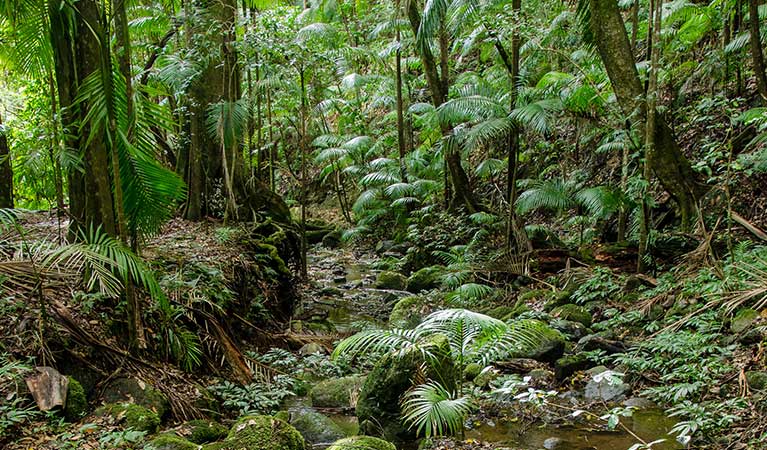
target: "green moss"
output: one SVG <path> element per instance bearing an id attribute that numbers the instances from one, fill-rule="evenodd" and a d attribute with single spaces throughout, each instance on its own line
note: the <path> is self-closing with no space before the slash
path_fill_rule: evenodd
<path id="1" fill-rule="evenodd" d="M 236 450 L 247 449 L 270 450 L 305 450 L 305 440 L 298 431 L 286 422 L 270 416 L 260 416 L 247 416 L 240 419 L 234 424 L 225 440 L 219 445 L 212 447 L 218 450 Z M 205 450 L 212 450 L 206 446 Z"/>
<path id="2" fill-rule="evenodd" d="M 367 436 L 354 436 L 337 441 L 326 450 L 396 450 L 396 448 L 393 444 L 378 438 Z"/>
<path id="3" fill-rule="evenodd" d="M 71 377 L 68 377 L 69 383 L 67 391 L 66 404 L 63 411 L 66 419 L 71 422 L 75 422 L 84 416 L 87 410 L 88 404 L 85 392 L 81 384 L 75 379 Z"/>
<path id="4" fill-rule="evenodd" d="M 552 291 L 544 289 L 537 289 L 533 290 L 530 290 L 523 292 L 518 295 L 518 302 L 523 303 L 533 303 L 541 301 L 545 299 L 552 294 Z"/>
<path id="5" fill-rule="evenodd" d="M 751 327 L 753 323 L 757 320 L 759 316 L 759 312 L 752 309 L 745 308 L 738 311 L 733 318 L 731 322 L 731 328 L 732 332 L 736 333 L 740 333 L 746 330 Z"/>
<path id="6" fill-rule="evenodd" d="M 419 324 L 422 318 L 422 310 L 426 302 L 425 298 L 417 296 L 409 296 L 401 299 L 396 303 L 390 314 L 389 321 L 390 326 L 398 328 L 412 328 Z"/>
<path id="7" fill-rule="evenodd" d="M 471 381 L 475 379 L 479 375 L 482 370 L 482 365 L 475 363 L 469 363 L 464 369 L 463 374 L 465 380 Z"/>
<path id="8" fill-rule="evenodd" d="M 586 328 L 590 327 L 592 320 L 591 314 L 584 308 L 580 306 L 572 304 L 568 304 L 566 305 L 558 306 L 551 311 L 551 315 L 562 319 L 581 323 Z"/>
<path id="9" fill-rule="evenodd" d="M 104 413 L 110 415 L 119 421 L 124 421 L 127 427 L 137 431 L 143 431 L 151 433 L 156 432 L 160 425 L 161 421 L 157 413 L 142 406 L 130 403 L 118 403 L 114 404 L 108 404 L 101 408 L 96 412 Z"/>
<path id="10" fill-rule="evenodd" d="M 375 287 L 379 289 L 398 290 L 404 290 L 407 284 L 407 279 L 401 274 L 396 272 L 390 271 L 382 271 L 378 276 L 375 283 Z"/>
<path id="11" fill-rule="evenodd" d="M 292 410 L 290 416 L 290 424 L 298 430 L 304 438 L 307 444 L 312 445 L 324 444 L 338 440 L 346 436 L 344 432 L 333 420 L 311 408 L 301 408 L 296 410 Z"/>
<path id="12" fill-rule="evenodd" d="M 180 437 L 173 433 L 165 433 L 157 436 L 150 441 L 144 448 L 144 450 L 196 450 L 200 447 L 198 445 Z"/>
<path id="13" fill-rule="evenodd" d="M 409 292 L 416 293 L 426 290 L 434 289 L 440 285 L 440 275 L 444 269 L 439 266 L 429 266 L 421 269 L 411 274 L 407 281 L 407 289 Z"/>
<path id="14" fill-rule="evenodd" d="M 184 424 L 190 429 L 190 433 L 188 437 L 189 441 L 198 444 L 208 443 L 222 439 L 228 434 L 228 429 L 217 422 L 208 420 L 194 420 Z"/>
<path id="15" fill-rule="evenodd" d="M 565 347 L 565 340 L 561 333 L 555 330 L 542 322 L 531 319 L 524 319 L 515 322 L 515 326 L 524 329 L 529 330 L 535 335 L 535 339 L 530 342 L 527 347 L 511 354 L 510 357 L 525 358 L 529 358 L 544 362 L 548 362 L 552 363 L 558 359 L 563 355 Z"/>
<path id="16" fill-rule="evenodd" d="M 546 311 L 551 311 L 557 307 L 569 304 L 571 300 L 572 292 L 568 290 L 563 290 L 555 292 L 548 291 L 546 298 L 546 302 L 543 309 Z"/>
<path id="17" fill-rule="evenodd" d="M 352 399 L 357 397 L 365 381 L 364 376 L 354 375 L 346 377 L 329 379 L 320 382 L 311 390 L 310 397 L 312 401 L 312 405 L 316 407 L 327 407 L 334 408 L 353 407 Z"/>

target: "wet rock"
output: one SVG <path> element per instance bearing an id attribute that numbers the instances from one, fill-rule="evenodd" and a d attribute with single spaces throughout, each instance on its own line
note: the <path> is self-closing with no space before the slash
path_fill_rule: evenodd
<path id="1" fill-rule="evenodd" d="M 313 406 L 317 407 L 336 408 L 343 408 L 354 407 L 353 400 L 357 398 L 362 387 L 365 381 L 365 377 L 359 375 L 347 376 L 349 377 L 334 378 L 322 381 L 315 385 L 311 391 L 310 396 Z"/>
<path id="2" fill-rule="evenodd" d="M 391 327 L 400 328 L 413 328 L 421 322 L 427 311 L 427 299 L 417 296 L 409 296 L 398 300 L 390 314 L 389 323 Z"/>
<path id="3" fill-rule="evenodd" d="M 586 309 L 580 306 L 572 304 L 567 304 L 552 309 L 551 314 L 553 316 L 561 319 L 580 323 L 587 328 L 592 324 L 592 316 Z"/>
<path id="4" fill-rule="evenodd" d="M 580 339 L 577 344 L 579 349 L 583 351 L 602 350 L 608 354 L 623 353 L 626 351 L 626 347 L 623 342 L 603 337 L 601 334 L 591 334 Z"/>
<path id="5" fill-rule="evenodd" d="M 440 285 L 440 276 L 443 268 L 439 266 L 431 266 L 420 269 L 412 274 L 407 281 L 407 290 L 412 293 L 418 293 L 426 290 L 430 290 L 436 288 Z"/>
<path id="6" fill-rule="evenodd" d="M 293 426 L 282 420 L 269 416 L 259 415 L 261 416 L 247 416 L 240 419 L 234 424 L 224 442 L 215 446 L 216 450 L 233 450 L 248 449 L 271 450 L 305 450 L 306 446 L 303 437 Z"/>
<path id="7" fill-rule="evenodd" d="M 618 380 L 612 380 L 606 378 L 596 379 L 592 378 L 587 384 L 585 389 L 584 396 L 587 401 L 593 401 L 600 400 L 606 402 L 621 400 L 620 399 L 630 392 L 631 388 L 628 384 Z M 590 375 L 595 376 L 603 373 L 609 369 L 603 366 L 599 366 L 588 371 Z"/>
<path id="8" fill-rule="evenodd" d="M 378 438 L 367 436 L 356 436 L 338 440 L 326 450 L 396 450 L 396 448 L 393 444 Z"/>
<path id="9" fill-rule="evenodd" d="M 406 286 L 407 282 L 407 278 L 403 275 L 396 272 L 388 271 L 384 271 L 378 274 L 374 287 L 379 289 L 398 290 L 404 290 Z"/>
<path id="10" fill-rule="evenodd" d="M 732 319 L 730 328 L 733 333 L 741 333 L 752 327 L 753 324 L 756 323 L 759 318 L 759 314 L 756 310 L 745 308 L 738 311 Z"/>
<path id="11" fill-rule="evenodd" d="M 139 379 L 122 377 L 114 380 L 104 389 L 103 399 L 105 403 L 111 403 L 130 402 L 154 411 L 162 419 L 169 410 L 170 406 L 167 397 L 151 385 Z"/>
<path id="12" fill-rule="evenodd" d="M 561 448 L 563 443 L 562 439 L 555 437 L 552 437 L 545 439 L 543 443 L 543 447 L 547 450 L 553 450 Z"/>
<path id="13" fill-rule="evenodd" d="M 595 365 L 583 354 L 577 354 L 573 355 L 568 355 L 558 359 L 554 364 L 555 374 L 555 378 L 560 381 L 574 374 L 579 371 L 585 370 Z"/>
<path id="14" fill-rule="evenodd" d="M 299 350 L 299 355 L 306 356 L 319 353 L 320 354 L 327 354 L 328 352 L 326 348 L 322 345 L 313 341 L 302 346 Z"/>
<path id="15" fill-rule="evenodd" d="M 331 419 L 311 408 L 298 408 L 300 409 L 291 410 L 289 416 L 291 425 L 298 430 L 303 437 L 306 443 L 311 445 L 324 444 L 329 444 L 345 437 L 343 430 L 337 425 Z"/>
<path id="16" fill-rule="evenodd" d="M 66 398 L 66 403 L 63 411 L 65 419 L 71 422 L 75 422 L 84 416 L 87 411 L 88 404 L 85 392 L 81 384 L 75 379 L 71 377 L 68 377 L 69 381 Z"/>
<path id="17" fill-rule="evenodd" d="M 565 340 L 561 333 L 543 323 L 533 319 L 526 319 L 517 322 L 521 326 L 525 326 L 536 330 L 536 338 L 538 342 L 533 346 L 521 351 L 516 352 L 510 356 L 513 358 L 529 358 L 539 361 L 552 363 L 563 355 L 565 346 Z"/>
<path id="18" fill-rule="evenodd" d="M 425 364 L 424 354 L 416 349 L 411 349 L 401 354 L 388 354 L 378 362 L 368 376 L 360 393 L 356 409 L 356 414 L 359 420 L 361 434 L 380 436 L 392 442 L 403 442 L 415 440 L 415 431 L 410 429 L 402 423 L 402 413 L 400 406 L 401 396 L 411 388 L 415 377 L 425 371 L 426 378 L 449 380 L 456 380 L 455 369 L 450 355 L 450 348 L 447 339 L 441 335 L 435 335 L 430 343 L 433 348 L 431 355 L 441 355 L 438 360 Z M 455 386 L 446 386 L 448 390 Z"/>
<path id="19" fill-rule="evenodd" d="M 629 407 L 633 407 L 641 409 L 648 409 L 657 407 L 657 405 L 652 401 L 648 399 L 641 397 L 631 397 L 623 402 L 623 405 Z"/>
<path id="20" fill-rule="evenodd" d="M 767 372 L 763 371 L 749 371 L 745 373 L 746 379 L 750 388 L 756 390 L 762 390 L 767 388 Z"/>

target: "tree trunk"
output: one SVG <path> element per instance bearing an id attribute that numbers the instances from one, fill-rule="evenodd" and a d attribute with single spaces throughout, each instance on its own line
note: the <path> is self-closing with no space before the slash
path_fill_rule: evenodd
<path id="1" fill-rule="evenodd" d="M 396 31 L 396 46 L 397 44 L 395 69 L 396 71 L 396 97 L 397 119 L 397 130 L 399 155 L 400 175 L 402 182 L 408 183 L 405 159 L 406 155 L 404 120 L 404 105 L 402 87 L 401 49 L 400 29 L 398 27 Z"/>
<path id="2" fill-rule="evenodd" d="M 625 115 L 635 121 L 643 134 L 647 117 L 646 104 L 643 100 L 644 92 L 631 52 L 631 47 L 616 0 L 590 0 L 590 8 L 591 26 L 599 52 L 619 104 Z M 697 200 L 707 189 L 697 181 L 697 177 L 689 162 L 682 153 L 672 134 L 671 130 L 661 117 L 657 117 L 653 151 L 647 155 L 651 161 L 654 172 L 663 186 L 671 195 L 679 206 L 683 229 L 690 229 L 697 212 Z"/>
<path id="3" fill-rule="evenodd" d="M 65 212 L 62 171 L 59 157 L 61 149 L 60 145 L 58 109 L 56 98 L 55 82 L 52 72 L 48 76 L 49 92 L 51 103 L 51 117 L 52 137 L 50 155 L 51 162 L 54 170 L 54 181 L 57 205 L 57 217 L 61 217 Z"/>
<path id="4" fill-rule="evenodd" d="M 6 130 L 3 125 L 2 115 L 0 115 L 0 208 L 14 208 L 13 185 L 13 177 L 10 153 Z"/>
<path id="5" fill-rule="evenodd" d="M 765 63 L 761 43 L 759 21 L 758 11 L 759 5 L 758 0 L 749 0 L 749 19 L 750 43 L 753 68 L 757 82 L 758 91 L 763 103 L 767 102 L 767 76 L 765 73 Z"/>

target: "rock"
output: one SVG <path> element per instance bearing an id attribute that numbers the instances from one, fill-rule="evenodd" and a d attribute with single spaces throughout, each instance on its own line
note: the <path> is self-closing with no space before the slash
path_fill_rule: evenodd
<path id="1" fill-rule="evenodd" d="M 633 407 L 641 409 L 646 409 L 655 408 L 658 406 L 654 402 L 648 399 L 641 397 L 631 397 L 623 402 L 623 405 L 629 407 Z"/>
<path id="2" fill-rule="evenodd" d="M 25 379 L 26 384 L 36 403 L 39 411 L 48 411 L 59 406 L 64 407 L 66 401 L 69 383 L 69 379 L 61 374 L 55 368 L 47 367 L 35 367 L 34 374 Z"/>
<path id="3" fill-rule="evenodd" d="M 389 321 L 389 326 L 396 328 L 413 328 L 419 324 L 425 315 L 425 310 L 427 306 L 427 299 L 417 296 L 408 296 L 397 301 L 390 314 Z"/>
<path id="4" fill-rule="evenodd" d="M 580 323 L 567 320 L 559 319 L 554 319 L 548 324 L 553 328 L 563 334 L 571 340 L 578 340 L 586 335 L 588 330 L 584 325 Z"/>
<path id="5" fill-rule="evenodd" d="M 315 385 L 310 392 L 310 396 L 313 406 L 317 407 L 334 408 L 343 408 L 354 407 L 353 399 L 357 398 L 360 391 L 365 381 L 365 377 L 359 375 L 347 376 L 349 377 L 335 378 L 322 381 Z"/>
<path id="6" fill-rule="evenodd" d="M 749 328 L 757 321 L 759 317 L 759 313 L 753 309 L 745 308 L 739 310 L 732 319 L 730 328 L 733 333 L 739 333 L 743 332 Z"/>
<path id="7" fill-rule="evenodd" d="M 631 293 L 648 288 L 654 287 L 658 284 L 656 280 L 654 285 L 653 280 L 645 275 L 632 274 L 626 277 L 623 288 L 623 292 L 627 293 Z"/>
<path id="8" fill-rule="evenodd" d="M 554 450 L 560 448 L 563 442 L 562 439 L 555 437 L 551 437 L 544 440 L 543 445 L 544 449 L 549 450 Z"/>
<path id="9" fill-rule="evenodd" d="M 584 394 L 584 398 L 588 401 L 593 401 L 600 400 L 605 402 L 616 401 L 625 396 L 632 389 L 629 385 L 621 381 L 615 380 L 612 382 L 605 378 L 598 380 L 593 378 L 587 383 Z M 588 373 L 593 376 L 603 373 L 608 370 L 603 366 L 599 366 L 589 370 Z"/>
<path id="10" fill-rule="evenodd" d="M 749 386 L 751 389 L 760 390 L 767 388 L 767 372 L 763 371 L 748 371 L 745 375 Z"/>
<path id="11" fill-rule="evenodd" d="M 194 420 L 185 423 L 183 428 L 188 428 L 189 430 L 188 440 L 196 444 L 203 444 L 217 441 L 228 435 L 228 429 L 219 423 L 211 420 Z"/>
<path id="12" fill-rule="evenodd" d="M 489 369 L 480 372 L 473 380 L 474 385 L 480 387 L 484 388 L 489 386 L 491 382 L 498 378 L 500 375 L 498 371 L 493 369 Z"/>
<path id="13" fill-rule="evenodd" d="M 84 416 L 87 411 L 88 405 L 86 394 L 81 384 L 75 379 L 71 377 L 67 377 L 69 381 L 68 385 L 65 406 L 63 410 L 65 419 L 70 422 L 75 422 Z"/>
<path id="14" fill-rule="evenodd" d="M 270 450 L 305 450 L 305 440 L 296 429 L 285 421 L 270 416 L 260 415 L 258 416 L 246 416 L 238 420 L 232 427 L 226 439 L 220 444 L 214 444 L 216 450 L 238 450 L 247 449 Z"/>
<path id="15" fill-rule="evenodd" d="M 412 293 L 418 293 L 422 291 L 429 290 L 436 288 L 441 284 L 440 275 L 442 272 L 443 268 L 439 266 L 431 266 L 420 269 L 412 274 L 407 281 L 407 290 Z"/>
<path id="16" fill-rule="evenodd" d="M 531 386 L 538 388 L 544 388 L 550 386 L 553 381 L 551 372 L 547 370 L 538 368 L 540 369 L 535 369 L 525 374 L 525 377 L 529 377 Z"/>
<path id="17" fill-rule="evenodd" d="M 574 355 L 568 355 L 558 359 L 554 364 L 555 374 L 555 378 L 560 381 L 570 376 L 579 371 L 585 370 L 594 365 L 584 354 L 576 354 Z"/>
<path id="18" fill-rule="evenodd" d="M 163 433 L 152 439 L 148 444 L 144 446 L 144 450 L 195 450 L 199 449 L 199 445 L 189 441 L 173 433 Z"/>
<path id="19" fill-rule="evenodd" d="M 481 372 L 483 368 L 483 366 L 477 363 L 471 363 L 466 365 L 463 371 L 463 375 L 465 380 L 469 381 L 473 381 Z"/>
<path id="20" fill-rule="evenodd" d="M 407 284 L 407 278 L 403 275 L 399 273 L 391 271 L 384 271 L 378 274 L 374 287 L 379 289 L 396 290 L 404 290 Z"/>
<path id="21" fill-rule="evenodd" d="M 551 314 L 553 316 L 561 319 L 580 323 L 587 328 L 592 325 L 592 315 L 586 311 L 586 309 L 580 306 L 572 304 L 566 304 L 552 309 Z"/>
<path id="22" fill-rule="evenodd" d="M 626 345 L 622 342 L 604 337 L 600 334 L 591 334 L 580 339 L 577 344 L 578 348 L 583 351 L 602 350 L 609 354 L 624 353 L 626 350 Z"/>
<path id="23" fill-rule="evenodd" d="M 319 353 L 320 354 L 327 354 L 328 352 L 324 346 L 320 344 L 315 342 L 311 342 L 304 345 L 299 349 L 299 355 L 306 356 Z"/>
<path id="24" fill-rule="evenodd" d="M 324 247 L 328 248 L 333 249 L 337 248 L 341 246 L 342 238 L 342 234 L 341 230 L 335 230 L 328 233 L 323 237 L 321 242 Z"/>
<path id="25" fill-rule="evenodd" d="M 448 382 L 457 378 L 452 360 L 449 343 L 443 335 L 436 335 L 431 338 L 432 355 L 438 355 L 438 360 L 425 364 L 424 355 L 418 348 L 387 355 L 380 359 L 369 374 L 360 393 L 356 408 L 356 412 L 360 425 L 360 433 L 367 435 L 380 436 L 392 442 L 406 442 L 416 439 L 415 432 L 403 424 L 400 403 L 402 397 L 413 385 L 413 379 L 422 373 L 426 379 L 438 379 Z M 448 384 L 447 389 L 455 388 Z"/>
<path id="26" fill-rule="evenodd" d="M 105 403 L 115 403 L 128 402 L 145 407 L 155 412 L 162 419 L 169 410 L 170 406 L 167 397 L 158 390 L 149 384 L 140 379 L 122 377 L 114 380 L 108 384 L 103 393 L 103 399 Z"/>
<path id="27" fill-rule="evenodd" d="M 97 414 L 112 416 L 116 421 L 125 423 L 127 428 L 131 428 L 136 431 L 142 431 L 150 433 L 156 432 L 160 425 L 161 421 L 157 413 L 149 409 L 139 405 L 130 403 L 115 403 L 108 404 L 97 410 Z"/>
<path id="28" fill-rule="evenodd" d="M 297 429 L 308 445 L 327 444 L 334 442 L 345 437 L 345 434 L 339 426 L 329 418 L 313 409 L 304 407 L 290 411 L 290 424 Z"/>
<path id="29" fill-rule="evenodd" d="M 539 321 L 532 319 L 523 319 L 525 320 L 514 322 L 521 326 L 525 326 L 536 330 L 536 340 L 538 341 L 535 346 L 524 350 L 513 353 L 510 358 L 529 358 L 539 361 L 552 363 L 563 355 L 565 346 L 565 340 L 561 333 L 546 325 Z"/>
<path id="30" fill-rule="evenodd" d="M 393 444 L 378 438 L 367 436 L 354 436 L 337 441 L 326 450 L 396 450 L 396 448 Z"/>
<path id="31" fill-rule="evenodd" d="M 377 243 L 375 247 L 375 252 L 380 255 L 389 251 L 397 244 L 392 240 L 382 240 Z"/>
<path id="32" fill-rule="evenodd" d="M 563 290 L 555 292 L 546 291 L 546 298 L 547 300 L 543 307 L 544 311 L 551 311 L 557 307 L 562 306 L 569 304 L 571 300 L 572 292 L 568 290 Z"/>

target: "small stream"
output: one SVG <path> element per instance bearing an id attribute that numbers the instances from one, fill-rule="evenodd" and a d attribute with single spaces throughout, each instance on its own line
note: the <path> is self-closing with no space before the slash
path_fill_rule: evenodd
<path id="1" fill-rule="evenodd" d="M 373 288 L 377 271 L 372 268 L 376 260 L 374 256 L 351 253 L 343 250 L 331 250 L 316 246 L 309 257 L 309 270 L 313 285 L 305 297 L 297 316 L 314 333 L 341 336 L 353 333 L 365 322 L 384 326 L 394 305 L 399 298 L 410 295 L 406 292 L 382 290 Z M 559 426 L 542 423 L 527 426 L 511 420 L 493 424 L 485 422 L 468 424 L 465 439 L 490 443 L 493 448 L 523 450 L 627 450 L 638 441 L 629 433 L 620 429 L 610 432 L 596 426 Z M 667 441 L 653 446 L 653 450 L 670 450 L 684 448 L 668 433 L 676 421 L 657 408 L 647 408 L 635 412 L 633 417 L 625 418 L 621 423 L 646 442 L 662 439 Z M 328 414 L 348 435 L 355 435 L 359 427 L 355 416 L 341 414 Z"/>

